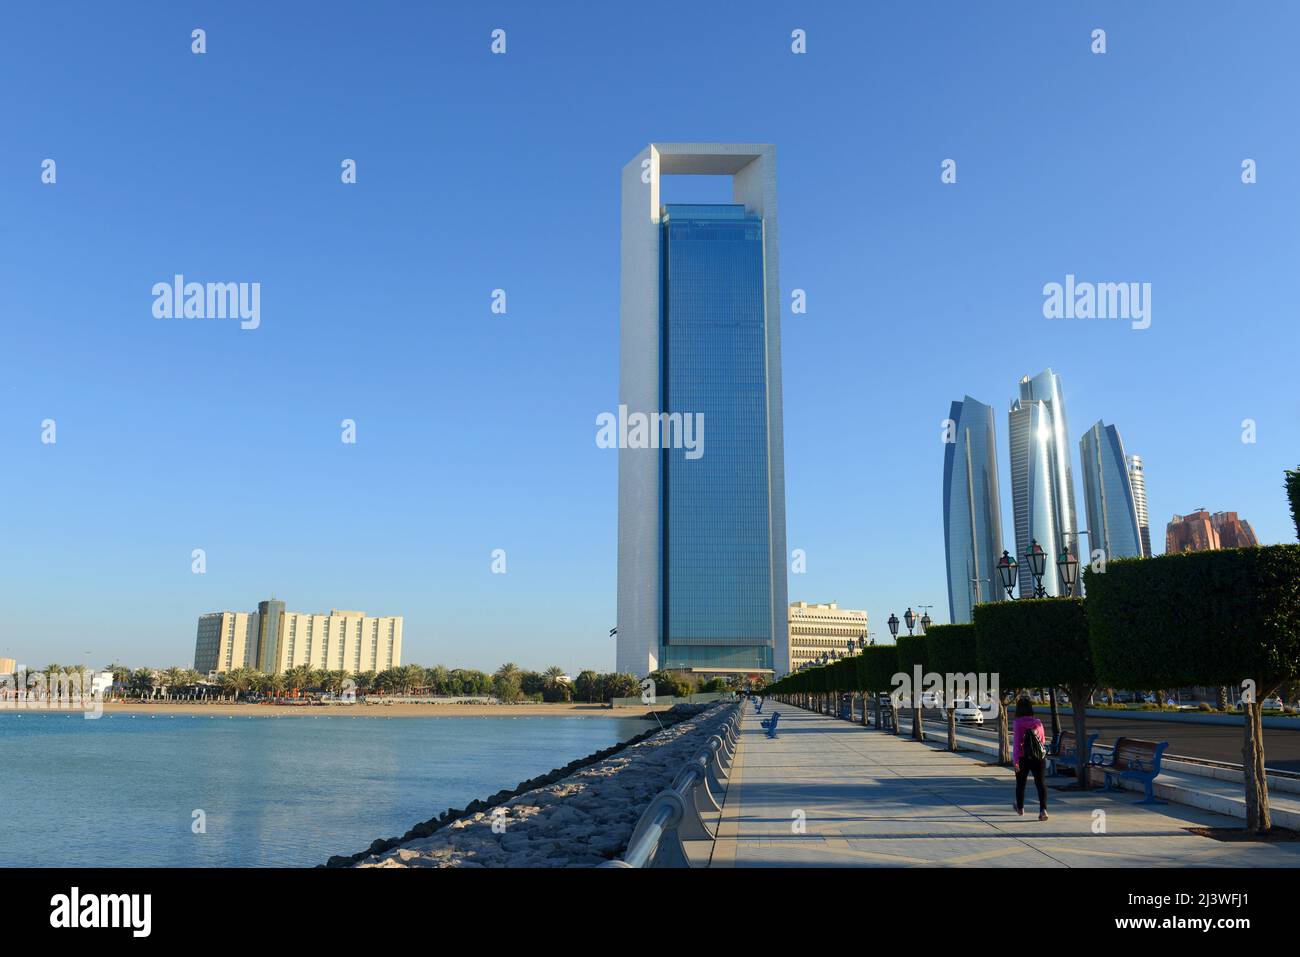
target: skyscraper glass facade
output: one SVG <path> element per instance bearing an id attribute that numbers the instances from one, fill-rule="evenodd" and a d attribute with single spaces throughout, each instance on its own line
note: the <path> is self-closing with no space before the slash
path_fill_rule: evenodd
<path id="1" fill-rule="evenodd" d="M 1079 549 L 1070 450 L 1062 384 L 1059 376 L 1048 369 L 1034 377 L 1024 376 L 1019 383 L 1019 397 L 1013 404 L 1009 417 L 1011 474 L 1020 596 L 1032 596 L 1035 587 L 1026 555 L 1035 540 L 1050 557 L 1041 583 L 1049 596 L 1064 595 L 1055 560 L 1061 548 Z"/>
<path id="2" fill-rule="evenodd" d="M 701 456 L 682 448 L 662 449 L 661 483 L 663 668 L 736 670 L 772 668 L 772 592 L 767 379 L 763 222 L 740 205 L 669 205 L 661 218 L 661 393 L 664 412 L 703 421 Z"/>
<path id="3" fill-rule="evenodd" d="M 1137 518 L 1136 504 L 1122 440 L 1116 428 L 1099 421 L 1080 440 L 1080 454 L 1091 548 L 1103 548 L 1106 560 L 1128 557 L 1142 557 L 1143 549 Z"/>
<path id="4" fill-rule="evenodd" d="M 951 433 L 945 447 L 943 500 L 943 515 L 951 623 L 970 623 L 974 605 L 1002 598 L 1005 594 L 999 586 L 996 568 L 1002 550 L 1000 497 L 996 459 L 996 440 L 992 408 L 966 396 L 964 401 L 953 402 L 950 411 Z"/>

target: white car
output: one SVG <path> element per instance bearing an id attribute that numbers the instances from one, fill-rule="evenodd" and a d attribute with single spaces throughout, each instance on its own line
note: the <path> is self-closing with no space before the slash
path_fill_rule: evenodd
<path id="1" fill-rule="evenodd" d="M 974 701 L 968 698 L 955 702 L 954 713 L 955 721 L 959 724 L 973 724 L 982 725 L 984 721 L 984 714 Z"/>

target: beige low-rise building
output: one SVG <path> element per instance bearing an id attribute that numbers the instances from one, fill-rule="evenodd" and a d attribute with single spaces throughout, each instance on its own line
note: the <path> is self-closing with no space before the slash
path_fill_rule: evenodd
<path id="1" fill-rule="evenodd" d="M 283 601 L 271 600 L 259 603 L 258 612 L 214 612 L 198 618 L 194 667 L 202 673 L 223 672 L 246 666 L 273 675 L 304 664 L 316 669 L 351 672 L 381 671 L 401 665 L 403 616 L 368 616 L 363 611 L 333 609 L 327 614 L 286 612 Z"/>
<path id="2" fill-rule="evenodd" d="M 7 657 L 0 657 L 0 675 L 11 675 L 15 673 L 17 669 L 16 659 Z"/>
<path id="3" fill-rule="evenodd" d="M 788 665 L 790 671 L 794 671 L 807 662 L 820 658 L 823 653 L 834 652 L 844 654 L 851 639 L 857 647 L 859 638 L 866 639 L 868 635 L 868 617 L 866 611 L 839 608 L 837 603 L 811 603 L 800 601 L 790 603 L 788 619 L 790 655 Z"/>

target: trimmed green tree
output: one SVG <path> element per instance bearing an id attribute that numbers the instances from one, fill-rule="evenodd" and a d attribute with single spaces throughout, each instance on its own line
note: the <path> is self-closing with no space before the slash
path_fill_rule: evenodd
<path id="1" fill-rule="evenodd" d="M 958 681 L 969 689 L 972 684 L 978 686 L 977 644 L 974 624 L 932 625 L 926 632 L 927 657 L 930 669 L 945 677 L 945 706 L 947 719 L 948 749 L 955 752 L 957 748 L 955 709 L 955 690 L 949 687 L 946 675 L 956 676 L 953 685 Z"/>
<path id="2" fill-rule="evenodd" d="M 980 670 L 997 675 L 1001 690 L 1037 687 L 1064 688 L 1071 697 L 1073 728 L 1080 756 L 1086 758 L 1083 749 L 1086 740 L 1086 705 L 1097 685 L 1089 636 L 1088 619 L 1082 598 L 1044 598 L 988 603 L 976 606 L 974 613 Z M 1088 788 L 1087 762 L 1081 759 L 1077 762 L 1076 775 L 1080 788 Z"/>
<path id="3" fill-rule="evenodd" d="M 921 635 L 897 636 L 896 649 L 898 672 L 908 675 L 911 683 L 912 731 L 912 738 L 919 741 L 925 740 L 922 720 L 922 689 L 915 680 L 915 673 L 918 665 L 922 676 L 928 669 L 925 636 Z"/>
<path id="4" fill-rule="evenodd" d="M 870 646 L 854 659 L 857 669 L 857 683 L 859 688 L 873 696 L 877 730 L 882 729 L 882 724 L 879 703 L 879 695 L 887 692 L 893 687 L 893 677 L 898 671 L 898 660 L 895 646 Z"/>
<path id="5" fill-rule="evenodd" d="M 1128 688 L 1232 684 L 1242 688 L 1244 724 L 1242 758 L 1248 829 L 1261 833 L 1271 829 L 1261 721 L 1262 702 L 1286 682 L 1300 679 L 1300 545 L 1273 546 L 1164 555 L 1149 559 L 1112 561 L 1104 574 L 1086 572 L 1088 619 L 1097 671 L 1109 682 Z"/>

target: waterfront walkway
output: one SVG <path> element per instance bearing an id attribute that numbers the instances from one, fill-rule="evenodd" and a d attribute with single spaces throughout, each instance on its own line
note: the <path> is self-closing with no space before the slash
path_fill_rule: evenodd
<path id="1" fill-rule="evenodd" d="M 709 866 L 953 866 L 1054 867 L 1211 866 L 1300 867 L 1300 842 L 1258 843 L 1224 842 L 1188 832 L 1189 827 L 1241 828 L 1243 821 L 1180 805 L 1139 806 L 1132 792 L 1068 792 L 1048 786 L 1049 821 L 1038 822 L 1032 780 L 1028 782 L 1024 817 L 1013 813 L 1014 777 L 1010 769 L 990 765 L 985 753 L 947 753 L 944 739 L 922 743 L 769 700 L 760 717 L 748 706 Z M 758 722 L 776 709 L 781 712 L 777 739 L 767 739 Z M 1069 784 L 1070 778 L 1049 778 L 1050 784 Z"/>

